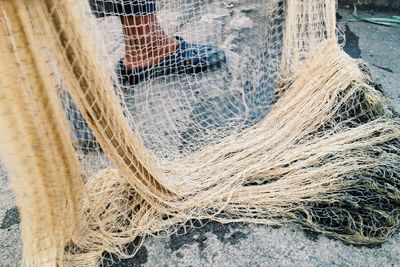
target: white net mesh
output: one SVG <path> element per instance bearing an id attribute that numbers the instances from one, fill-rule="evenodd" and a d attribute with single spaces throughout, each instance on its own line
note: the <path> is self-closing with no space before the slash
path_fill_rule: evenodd
<path id="1" fill-rule="evenodd" d="M 273 102 L 282 52 L 282 43 L 283 3 L 278 1 L 230 3 L 216 1 L 211 3 L 203 2 L 168 1 L 157 3 L 157 17 L 159 21 L 143 23 L 135 21 L 121 24 L 123 14 L 115 13 L 115 5 L 98 1 L 92 3 L 93 12 L 99 16 L 107 16 L 95 20 L 104 35 L 105 50 L 99 52 L 108 63 L 108 73 L 114 74 L 114 68 L 122 68 L 116 63 L 123 58 L 131 64 L 140 64 L 134 70 L 141 71 L 147 64 L 146 59 L 129 58 L 130 54 L 141 54 L 144 58 L 159 48 L 157 43 L 166 43 L 164 39 L 178 36 L 181 40 L 172 39 L 175 44 L 184 41 L 187 47 L 179 47 L 175 53 L 185 53 L 177 58 L 157 59 L 161 63 L 151 65 L 146 71 L 155 77 L 144 78 L 136 85 L 129 84 L 129 80 L 137 79 L 141 75 L 132 72 L 119 74 L 115 79 L 114 85 L 121 95 L 134 130 L 146 146 L 157 156 L 160 161 L 188 157 L 194 152 L 220 142 L 224 137 L 234 135 L 258 122 L 266 116 Z M 91 141 L 93 137 L 83 122 L 83 118 L 74 112 L 78 109 L 72 104 L 67 104 L 73 112 L 68 113 L 75 126 L 75 132 L 83 148 L 92 146 Z M 134 48 L 135 38 L 162 38 Z M 135 32 L 152 31 L 154 27 L 156 32 L 146 33 L 152 37 Z M 159 67 L 165 60 L 174 61 L 165 66 Z M 203 59 L 200 63 L 188 63 L 183 61 L 194 61 Z M 118 79 L 125 79 L 122 87 Z M 126 33 L 124 42 L 123 28 Z"/>

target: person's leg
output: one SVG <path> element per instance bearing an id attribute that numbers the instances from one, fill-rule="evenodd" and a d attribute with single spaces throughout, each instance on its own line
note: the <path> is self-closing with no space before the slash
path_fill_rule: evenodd
<path id="1" fill-rule="evenodd" d="M 142 16 L 122 16 L 120 17 L 123 28 L 125 43 L 125 51 L 124 64 L 126 68 L 145 67 L 155 65 L 164 59 L 167 55 L 176 51 L 177 47 L 177 39 L 166 35 L 158 21 L 155 13 Z"/>
<path id="2" fill-rule="evenodd" d="M 177 48 L 177 39 L 166 35 L 158 21 L 156 13 L 157 12 L 155 0 L 89 0 L 90 5 L 93 13 L 96 17 L 113 16 L 119 16 L 120 18 L 124 34 L 125 44 L 125 49 L 124 64 L 127 68 L 144 67 L 153 65 L 161 61 L 165 56 L 174 52 Z"/>
<path id="3" fill-rule="evenodd" d="M 146 80 L 175 73 L 180 74 L 186 73 L 187 74 L 201 72 L 211 69 L 220 68 L 226 61 L 225 53 L 217 47 L 209 45 L 192 44 L 188 43 L 181 37 L 173 37 L 166 35 L 157 18 L 156 0 L 89 0 L 93 13 L 96 17 L 113 16 L 119 16 L 123 29 L 125 45 L 125 52 L 124 56 L 118 63 L 116 67 L 117 75 L 120 83 L 124 85 L 135 85 Z"/>

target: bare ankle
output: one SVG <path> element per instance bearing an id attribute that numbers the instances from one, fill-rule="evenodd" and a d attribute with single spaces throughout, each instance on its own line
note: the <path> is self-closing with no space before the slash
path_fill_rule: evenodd
<path id="1" fill-rule="evenodd" d="M 159 63 L 167 55 L 176 51 L 177 45 L 177 39 L 167 36 L 159 24 L 155 14 L 137 17 L 125 17 L 120 20 L 122 20 L 125 42 L 125 55 L 124 62 L 125 66 L 129 68 L 150 66 Z"/>

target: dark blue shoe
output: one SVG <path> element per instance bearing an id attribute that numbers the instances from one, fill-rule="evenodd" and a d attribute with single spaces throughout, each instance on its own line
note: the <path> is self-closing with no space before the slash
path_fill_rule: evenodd
<path id="1" fill-rule="evenodd" d="M 192 44 L 187 43 L 180 37 L 176 37 L 178 41 L 177 51 L 169 55 L 161 62 L 152 66 L 146 67 L 141 67 L 130 69 L 126 68 L 122 58 L 118 63 L 116 69 L 117 76 L 121 85 L 128 86 L 133 86 L 145 81 L 151 79 L 172 74 L 192 74 L 220 68 L 226 63 L 226 57 L 224 51 L 217 47 L 211 46 Z"/>

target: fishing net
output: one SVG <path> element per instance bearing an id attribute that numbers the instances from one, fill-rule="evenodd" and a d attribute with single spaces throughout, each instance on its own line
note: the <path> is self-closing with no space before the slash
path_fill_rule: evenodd
<path id="1" fill-rule="evenodd" d="M 296 223 L 308 229 L 352 244 L 363 245 L 382 243 L 392 236 L 398 227 L 400 218 L 400 121 L 364 63 L 350 58 L 341 49 L 343 37 L 336 27 L 335 0 L 267 1 L 238 1 L 168 0 L 152 1 L 0 0 L 0 94 L 1 154 L 15 191 L 21 216 L 21 229 L 24 246 L 23 264 L 27 266 L 92 266 L 100 263 L 104 252 L 117 254 L 121 259 L 133 256 L 147 235 L 169 235 L 191 226 L 190 221 L 216 220 L 223 223 L 238 222 L 278 225 Z"/>

